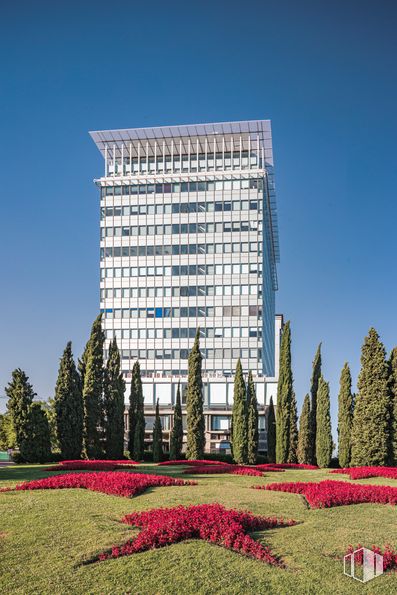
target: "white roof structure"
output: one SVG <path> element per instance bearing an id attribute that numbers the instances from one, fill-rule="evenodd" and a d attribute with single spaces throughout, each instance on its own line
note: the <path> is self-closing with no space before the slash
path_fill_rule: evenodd
<path id="1" fill-rule="evenodd" d="M 142 128 L 93 131 L 89 133 L 100 151 L 105 158 L 106 147 L 116 148 L 116 157 L 121 154 L 122 145 L 127 156 L 132 145 L 133 157 L 138 155 L 137 149 L 139 145 L 144 149 L 149 148 L 149 154 L 154 155 L 155 143 L 160 149 L 164 146 L 167 154 L 171 154 L 171 144 L 178 148 L 181 142 L 183 151 L 187 153 L 190 139 L 190 147 L 196 148 L 198 142 L 200 151 L 205 152 L 205 139 L 207 139 L 208 146 L 212 148 L 215 141 L 216 150 L 231 150 L 233 144 L 235 149 L 239 148 L 237 141 L 241 140 L 243 150 L 248 149 L 249 144 L 255 150 L 258 141 L 260 149 L 264 148 L 266 161 L 269 165 L 273 165 L 271 130 L 270 120 L 253 120 L 247 121 L 214 123 Z"/>
<path id="2" fill-rule="evenodd" d="M 243 121 L 154 127 L 92 131 L 89 133 L 106 162 L 109 152 L 113 160 L 123 161 L 126 157 L 132 159 L 141 157 L 155 157 L 161 155 L 171 155 L 214 152 L 243 151 L 257 152 L 262 157 L 268 185 L 268 211 L 270 215 L 269 228 L 269 237 L 273 255 L 273 263 L 279 262 L 279 246 L 276 201 L 274 180 L 271 124 L 270 120 L 249 120 Z M 273 275 L 277 286 L 276 274 L 274 265 Z"/>

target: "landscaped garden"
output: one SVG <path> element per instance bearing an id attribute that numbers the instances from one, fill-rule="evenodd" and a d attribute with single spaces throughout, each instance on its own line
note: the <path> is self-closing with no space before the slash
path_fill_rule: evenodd
<path id="1" fill-rule="evenodd" d="M 397 544 L 397 480 L 389 477 L 369 477 L 351 480 L 347 474 L 333 475 L 326 469 L 303 469 L 256 466 L 257 475 L 238 474 L 231 465 L 219 472 L 213 470 L 223 465 L 207 465 L 204 460 L 195 464 L 125 465 L 128 461 L 112 462 L 111 471 L 103 460 L 101 470 L 95 470 L 95 463 L 82 471 L 78 468 L 88 464 L 68 463 L 55 470 L 53 465 L 22 465 L 0 468 L 0 488 L 20 488 L 0 492 L 0 593 L 7 593 L 223 593 L 395 593 L 397 576 L 392 569 L 366 586 L 344 576 L 342 558 L 351 545 L 377 546 L 383 551 Z M 355 504 L 361 496 L 367 503 Z M 393 554 L 387 556 L 393 566 Z M 251 489 L 267 486 L 272 489 Z"/>

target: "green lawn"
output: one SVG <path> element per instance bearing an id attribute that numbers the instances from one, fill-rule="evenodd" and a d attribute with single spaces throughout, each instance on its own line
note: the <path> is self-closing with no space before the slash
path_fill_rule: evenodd
<path id="1" fill-rule="evenodd" d="M 129 499 L 81 490 L 14 492 L 0 494 L 0 593 L 38 594 L 75 593 L 125 593 L 162 594 L 223 593 L 229 595 L 240 593 L 397 593 L 397 574 L 389 573 L 363 585 L 343 575 L 342 557 L 350 543 L 368 545 L 397 544 L 397 509 L 391 506 L 379 505 L 356 505 L 323 510 L 309 510 L 299 495 L 248 489 L 251 485 L 277 481 L 315 481 L 328 478 L 347 480 L 345 476 L 332 476 L 323 471 L 288 471 L 284 473 L 267 473 L 265 478 L 225 475 L 191 476 L 200 484 L 193 487 L 174 487 L 154 488 L 139 496 Z M 247 509 L 257 514 L 282 516 L 300 521 L 297 526 L 258 533 L 287 564 L 287 569 L 278 569 L 202 541 L 189 541 L 161 549 L 85 566 L 80 563 L 110 546 L 125 541 L 131 534 L 131 528 L 119 522 L 122 516 L 133 511 L 162 506 L 218 502 L 228 507 Z M 20 481 L 47 477 L 46 466 L 16 466 L 0 469 L 0 486 L 14 485 Z M 156 468 L 149 464 L 141 470 L 180 476 L 181 467 Z M 373 478 L 360 483 L 397 485 L 397 481 Z"/>

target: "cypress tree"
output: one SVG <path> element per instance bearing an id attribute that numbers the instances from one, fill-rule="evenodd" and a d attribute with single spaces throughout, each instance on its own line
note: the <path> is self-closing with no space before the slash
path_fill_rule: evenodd
<path id="1" fill-rule="evenodd" d="M 61 358 L 55 390 L 54 406 L 55 414 L 56 432 L 61 455 L 65 459 L 79 459 L 82 453 L 83 439 L 83 404 L 80 379 L 74 361 L 72 351 L 72 343 L 68 342 Z"/>
<path id="2" fill-rule="evenodd" d="M 311 460 L 311 449 L 310 434 L 311 428 L 310 405 L 310 396 L 307 394 L 304 399 L 303 405 L 301 413 L 299 427 L 298 448 L 297 452 L 298 458 L 298 462 L 302 464 L 309 464 Z"/>
<path id="3" fill-rule="evenodd" d="M 276 430 L 276 459 L 277 463 L 287 463 L 289 458 L 290 450 L 290 434 L 291 412 L 291 405 L 293 390 L 293 379 L 291 363 L 291 338 L 290 323 L 288 320 L 284 327 L 281 341 L 279 375 L 277 391 Z"/>
<path id="4" fill-rule="evenodd" d="M 120 460 L 124 455 L 124 398 L 125 384 L 121 370 L 120 353 L 117 344 L 116 337 L 110 343 L 104 377 L 104 389 L 105 451 L 107 459 Z"/>
<path id="5" fill-rule="evenodd" d="M 140 369 L 139 361 L 135 361 L 132 369 L 129 400 L 129 416 L 128 448 L 131 458 L 134 458 L 135 438 L 135 433 L 138 415 L 138 405 L 139 397 L 138 393 L 141 384 Z"/>
<path id="6" fill-rule="evenodd" d="M 316 403 L 317 403 L 316 418 L 316 425 L 317 429 L 316 436 L 316 458 L 318 466 L 324 468 L 329 467 L 331 462 L 333 445 L 332 440 L 330 406 L 329 384 L 328 384 L 321 375 L 318 384 L 318 389 Z"/>
<path id="7" fill-rule="evenodd" d="M 289 440 L 289 446 L 288 463 L 297 463 L 298 461 L 297 457 L 298 441 L 298 422 L 297 405 L 295 393 L 296 392 L 292 391 L 291 396 L 290 409 L 289 432 L 290 433 Z"/>
<path id="8" fill-rule="evenodd" d="M 163 454 L 162 439 L 162 426 L 160 417 L 159 412 L 159 402 L 157 399 L 155 414 L 155 419 L 153 431 L 153 462 L 161 462 Z"/>
<path id="9" fill-rule="evenodd" d="M 0 414 L 0 450 L 6 450 L 10 448 L 14 449 L 16 445 L 16 440 L 11 417 L 10 412 L 4 414 Z"/>
<path id="10" fill-rule="evenodd" d="M 351 451 L 351 437 L 353 413 L 353 397 L 351 389 L 352 383 L 350 368 L 347 362 L 346 362 L 343 367 L 340 378 L 340 388 L 338 398 L 338 451 L 339 465 L 343 468 L 350 467 Z"/>
<path id="11" fill-rule="evenodd" d="M 238 359 L 234 380 L 234 392 L 232 414 L 231 439 L 233 458 L 236 463 L 247 463 L 247 393 L 240 359 Z"/>
<path id="12" fill-rule="evenodd" d="M 135 386 L 135 397 L 134 397 L 136 406 L 135 413 L 134 445 L 133 446 L 133 459 L 137 461 L 143 460 L 144 454 L 145 424 L 144 409 L 144 401 L 140 367 L 138 360 L 135 364 L 135 372 L 134 376 Z"/>
<path id="13" fill-rule="evenodd" d="M 352 449 L 351 466 L 374 465 L 386 465 L 390 452 L 390 429 L 389 422 L 390 414 L 389 391 L 389 371 L 385 356 L 385 350 L 375 329 L 371 328 L 364 341 L 361 354 L 361 369 L 358 380 L 358 391 L 354 408 L 352 432 Z"/>
<path id="14" fill-rule="evenodd" d="M 179 382 L 177 391 L 175 407 L 174 406 L 173 426 L 171 434 L 170 443 L 170 452 L 169 456 L 170 460 L 179 460 L 181 456 L 182 451 L 183 439 L 183 427 L 182 412 L 181 403 L 180 386 Z"/>
<path id="15" fill-rule="evenodd" d="M 8 397 L 7 408 L 10 416 L 13 432 L 15 436 L 15 446 L 19 449 L 22 460 L 28 460 L 31 447 L 30 441 L 31 437 L 30 432 L 30 411 L 35 393 L 27 375 L 19 368 L 12 371 L 12 379 L 5 389 L 6 394 Z"/>
<path id="16" fill-rule="evenodd" d="M 104 379 L 103 360 L 104 334 L 102 330 L 101 319 L 101 313 L 96 319 L 93 324 L 90 338 L 87 344 L 84 356 L 84 378 L 83 393 L 84 415 L 83 438 L 84 453 L 86 457 L 96 459 L 101 458 L 102 454 L 101 439 L 101 424 L 103 420 L 103 383 Z"/>
<path id="17" fill-rule="evenodd" d="M 397 465 L 397 347 L 395 347 L 391 353 L 389 361 L 389 388 L 391 407 L 391 420 L 390 429 L 391 433 L 390 440 L 391 455 L 390 457 L 392 465 Z"/>
<path id="18" fill-rule="evenodd" d="M 267 458 L 269 463 L 273 463 L 276 462 L 276 422 L 274 406 L 272 397 L 270 397 L 270 402 L 268 411 L 267 422 Z"/>
<path id="19" fill-rule="evenodd" d="M 203 459 L 205 443 L 205 424 L 203 408 L 202 371 L 201 373 L 202 357 L 199 346 L 199 340 L 200 332 L 198 328 L 197 330 L 193 347 L 189 355 L 188 364 L 188 378 L 186 399 L 187 407 L 187 449 L 186 453 L 187 459 L 193 460 L 198 459 Z"/>
<path id="20" fill-rule="evenodd" d="M 248 404 L 247 423 L 247 462 L 250 464 L 255 464 L 257 459 L 259 435 L 258 424 L 258 410 L 256 393 L 251 370 L 248 375 L 247 390 L 247 400 Z"/>
<path id="21" fill-rule="evenodd" d="M 317 408 L 317 397 L 319 380 L 322 372 L 321 342 L 318 347 L 313 361 L 312 368 L 311 387 L 310 391 L 311 397 L 311 428 L 310 432 L 311 452 L 312 452 L 310 464 L 316 464 L 316 438 L 317 426 L 316 422 L 317 416 L 316 412 Z"/>
<path id="22" fill-rule="evenodd" d="M 25 454 L 24 458 L 27 462 L 36 463 L 42 463 L 50 461 L 51 451 L 51 445 L 50 430 L 47 415 L 39 402 L 33 402 L 30 407 L 29 414 L 29 445 L 28 450 Z"/>
<path id="23" fill-rule="evenodd" d="M 55 398 L 49 398 L 48 401 L 41 401 L 42 406 L 46 414 L 48 420 L 50 432 L 51 448 L 51 452 L 59 451 L 60 449 L 57 431 L 56 413 L 55 406 Z M 80 381 L 79 377 L 78 379 L 79 383 Z"/>

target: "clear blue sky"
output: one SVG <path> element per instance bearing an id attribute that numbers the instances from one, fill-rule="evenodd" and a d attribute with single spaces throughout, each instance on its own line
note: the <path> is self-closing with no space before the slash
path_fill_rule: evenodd
<path id="1" fill-rule="evenodd" d="M 273 127 L 281 253 L 277 310 L 292 321 L 295 385 L 299 406 L 309 386 L 312 357 L 319 341 L 323 342 L 324 370 L 336 402 L 340 368 L 348 359 L 356 379 L 362 340 L 371 324 L 377 328 L 388 350 L 397 344 L 396 294 L 397 146 L 397 4 L 389 0 L 278 1 L 106 2 L 100 0 L 45 2 L 9 2 L 2 5 L 0 28 L 1 83 L 0 87 L 1 239 L 0 396 L 14 367 L 26 369 L 41 399 L 53 395 L 59 358 L 67 340 L 72 339 L 75 355 L 80 355 L 98 308 L 98 194 L 91 180 L 103 173 L 102 158 L 88 135 L 88 130 L 216 121 L 271 118 Z"/>

